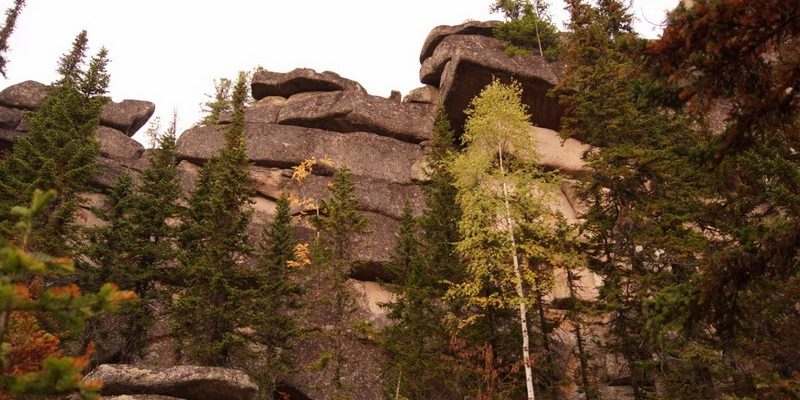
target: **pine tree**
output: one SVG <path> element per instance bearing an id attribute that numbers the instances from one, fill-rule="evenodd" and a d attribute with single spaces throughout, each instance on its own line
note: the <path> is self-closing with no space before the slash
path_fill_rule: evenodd
<path id="1" fill-rule="evenodd" d="M 25 0 L 15 0 L 13 6 L 6 11 L 6 20 L 1 30 L 0 28 L 0 73 L 5 79 L 6 73 L 7 58 L 5 54 L 9 48 L 8 41 L 16 25 L 16 21 L 21 11 L 25 4 Z"/>
<path id="2" fill-rule="evenodd" d="M 10 394 L 16 398 L 23 398 L 79 392 L 85 398 L 95 398 L 100 387 L 97 383 L 82 380 L 81 371 L 86 367 L 91 346 L 83 357 L 61 357 L 61 351 L 57 350 L 58 338 L 43 332 L 32 315 L 45 316 L 61 323 L 65 329 L 77 330 L 86 318 L 100 312 L 113 309 L 135 298 L 134 292 L 121 291 L 111 284 L 104 284 L 97 293 L 82 295 L 79 287 L 75 284 L 57 285 L 32 290 L 32 284 L 48 277 L 68 275 L 75 271 L 72 260 L 67 257 L 57 257 L 34 251 L 30 245 L 33 241 L 35 219 L 44 212 L 56 196 L 54 191 L 43 192 L 37 189 L 33 194 L 29 207 L 15 206 L 10 213 L 14 218 L 19 219 L 14 236 L 8 239 L 0 237 L 0 325 L 0 380 L 0 398 Z M 32 335 L 23 340 L 19 336 L 24 333 Z"/>
<path id="3" fill-rule="evenodd" d="M 241 328 L 248 326 L 248 317 L 253 311 L 245 308 L 248 303 L 239 301 L 240 294 L 247 283 L 243 281 L 243 261 L 253 252 L 245 230 L 252 214 L 249 208 L 250 181 L 244 136 L 244 103 L 247 91 L 245 73 L 240 73 L 233 91 L 233 119 L 225 131 L 225 143 L 219 156 L 209 161 L 201 171 L 196 188 L 190 200 L 181 234 L 181 265 L 177 272 L 177 277 L 186 284 L 172 310 L 175 336 L 180 339 L 191 358 L 199 362 L 214 365 L 225 365 L 231 361 L 232 352 L 246 343 Z"/>
<path id="4" fill-rule="evenodd" d="M 350 169 L 343 167 L 335 172 L 329 188 L 332 197 L 322 202 L 319 215 L 312 218 L 312 223 L 319 234 L 313 250 L 313 263 L 319 274 L 319 281 L 330 293 L 327 303 L 328 314 L 332 320 L 332 329 L 325 333 L 331 343 L 330 351 L 322 355 L 330 369 L 335 395 L 341 395 L 350 391 L 343 383 L 341 375 L 347 361 L 344 355 L 344 341 L 347 337 L 348 319 L 354 313 L 354 296 L 348 282 L 353 264 L 353 246 L 356 236 L 365 232 L 368 221 L 358 210 L 358 200 L 355 194 L 355 186 Z"/>
<path id="5" fill-rule="evenodd" d="M 387 287 L 397 292 L 397 301 L 388 305 L 388 315 L 393 324 L 385 329 L 383 346 L 389 355 L 388 363 L 383 372 L 387 391 L 410 398 L 425 398 L 460 397 L 465 379 L 456 372 L 452 355 L 449 350 L 450 334 L 442 322 L 447 310 L 442 298 L 447 286 L 446 282 L 460 282 L 463 277 L 463 267 L 456 254 L 455 245 L 458 241 L 458 223 L 460 211 L 455 201 L 456 191 L 449 167 L 455 154 L 453 134 L 446 114 L 440 110 L 433 129 L 426 173 L 429 181 L 425 188 L 425 210 L 416 222 L 413 218 L 410 207 L 406 205 L 400 226 L 394 259 L 390 267 L 395 280 Z"/>
<path id="6" fill-rule="evenodd" d="M 268 353 L 266 363 L 268 375 L 261 377 L 269 386 L 269 392 L 275 391 L 277 379 L 291 367 L 290 361 L 287 357 L 288 353 L 289 340 L 300 333 L 295 322 L 288 313 L 289 309 L 298 307 L 299 297 L 303 292 L 302 288 L 292 281 L 293 268 L 291 263 L 296 261 L 295 243 L 292 237 L 293 230 L 289 198 L 284 195 L 278 199 L 276 213 L 272 223 L 264 227 L 261 233 L 261 240 L 257 255 L 258 263 L 251 272 L 252 276 L 249 280 L 253 283 L 253 287 L 243 293 L 243 297 L 251 299 L 254 314 L 251 326 L 255 330 L 254 341 L 267 346 Z"/>
<path id="7" fill-rule="evenodd" d="M 497 26 L 494 30 L 494 36 L 509 43 L 505 51 L 511 54 L 527 54 L 534 51 L 540 55 L 555 58 L 560 58 L 560 46 L 558 38 L 558 30 L 551 20 L 547 11 L 549 4 L 544 0 L 536 0 L 532 3 L 528 0 L 497 0 L 490 8 L 490 12 L 502 12 L 507 20 Z"/>
<path id="8" fill-rule="evenodd" d="M 166 131 L 158 136 L 158 148 L 154 150 L 150 165 L 139 175 L 139 182 L 135 184 L 131 176 L 125 173 L 117 180 L 108 197 L 109 210 L 97 210 L 97 215 L 109 224 L 91 230 L 88 236 L 91 245 L 87 252 L 98 267 L 88 265 L 83 268 L 91 287 L 95 287 L 101 282 L 111 280 L 123 288 L 135 291 L 143 302 L 137 306 L 123 309 L 122 316 L 126 333 L 122 339 L 123 345 L 113 354 L 103 347 L 105 343 L 102 338 L 116 332 L 104 332 L 99 321 L 93 321 L 88 337 L 98 342 L 98 359 L 103 360 L 113 360 L 117 362 L 132 362 L 141 352 L 146 342 L 147 332 L 153 321 L 153 301 L 164 300 L 155 289 L 156 283 L 164 276 L 168 266 L 178 257 L 175 250 L 176 232 L 169 222 L 181 214 L 177 202 L 180 195 L 180 189 L 177 179 L 175 147 L 176 119 Z"/>
<path id="9" fill-rule="evenodd" d="M 61 254 L 71 247 L 76 230 L 72 228 L 75 208 L 79 200 L 77 194 L 86 189 L 95 172 L 95 157 L 99 155 L 99 145 L 94 136 L 102 106 L 107 100 L 104 95 L 108 82 L 108 75 L 106 71 L 107 51 L 103 48 L 92 59 L 86 71 L 81 68 L 87 45 L 86 31 L 77 36 L 70 52 L 63 56 L 59 64 L 60 79 L 54 83 L 42 107 L 26 116 L 30 129 L 29 133 L 15 143 L 12 150 L 0 167 L 0 220 L 7 221 L 10 207 L 30 197 L 35 189 L 57 189 L 59 197 L 37 225 L 36 243 L 30 244 L 42 250 Z"/>
<path id="10" fill-rule="evenodd" d="M 200 123 L 204 125 L 211 125 L 218 124 L 223 113 L 230 112 L 233 110 L 233 102 L 231 98 L 231 87 L 232 83 L 230 79 L 222 78 L 218 81 L 214 80 L 214 85 L 215 91 L 213 96 L 209 95 L 208 96 L 211 100 L 202 104 L 202 110 L 208 114 L 203 117 Z"/>

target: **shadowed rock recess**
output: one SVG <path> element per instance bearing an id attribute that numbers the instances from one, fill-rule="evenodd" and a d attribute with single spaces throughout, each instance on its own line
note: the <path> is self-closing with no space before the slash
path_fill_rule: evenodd
<path id="1" fill-rule="evenodd" d="M 262 227 L 273 220 L 276 199 L 285 193 L 291 195 L 298 242 L 310 242 L 315 235 L 305 216 L 314 212 L 315 205 L 328 196 L 327 186 L 335 169 L 347 167 L 353 172 L 360 210 L 369 220 L 368 232 L 358 238 L 352 256 L 355 263 L 350 282 L 360 310 L 351 318 L 353 325 L 366 323 L 379 330 L 388 323 L 382 304 L 395 298 L 376 281 L 393 279 L 386 266 L 393 248 L 404 203 L 409 202 L 417 216 L 422 212 L 425 156 L 437 108 L 444 107 L 457 133 L 463 131 L 466 107 L 493 77 L 519 80 L 536 129 L 531 133 L 539 143 L 540 163 L 548 169 L 563 171 L 570 179 L 563 182 L 562 195 L 552 206 L 573 222 L 580 220 L 582 208 L 573 191 L 576 180 L 586 173 L 582 157 L 590 147 L 574 139 L 562 141 L 557 131 L 563 109 L 545 94 L 558 82 L 560 66 L 537 56 L 507 56 L 504 44 L 490 36 L 497 22 L 469 22 L 461 25 L 435 27 L 427 38 L 421 52 L 420 86 L 400 101 L 397 92 L 389 99 L 368 94 L 360 84 L 332 72 L 297 69 L 285 73 L 261 70 L 254 74 L 251 89 L 255 102 L 245 112 L 246 151 L 252 163 L 254 217 L 249 232 L 255 243 Z M 127 365 L 101 365 L 90 376 L 105 381 L 104 395 L 120 399 L 252 399 L 256 385 L 240 372 L 215 368 L 182 366 L 166 368 L 174 364 L 167 327 L 169 323 L 161 318 L 149 337 L 154 338 L 141 365 L 162 365 L 167 369 L 150 369 Z M 82 221 L 88 225 L 104 224 L 89 211 L 105 202 L 105 193 L 123 171 L 135 176 L 147 166 L 151 152 L 130 137 L 153 115 L 154 105 L 146 101 L 126 100 L 105 105 L 96 135 L 101 145 L 100 174 L 94 181 L 97 193 L 86 194 Z M 383 397 L 380 373 L 383 355 L 373 336 L 358 336 L 343 343 L 345 355 L 342 379 L 356 400 L 375 400 Z M 298 340 L 290 352 L 297 371 L 283 377 L 279 387 L 293 399 L 331 400 L 331 381 L 326 372 L 309 368 L 327 350 L 325 341 L 309 335 Z M 177 145 L 179 160 L 178 170 L 185 198 L 192 193 L 200 167 L 219 152 L 230 115 L 222 115 L 219 125 L 194 127 L 180 134 Z M 0 149 L 9 147 L 27 132 L 25 113 L 42 106 L 48 86 L 28 80 L 0 91 Z M 323 332 L 331 317 L 316 309 L 315 296 L 325 296 L 312 284 L 307 296 L 304 325 Z M 292 168 L 310 158 L 330 161 L 316 166 L 302 182 L 292 180 Z M 565 282 L 553 290 L 552 297 L 566 296 Z M 565 354 L 569 354 L 571 341 L 565 332 Z M 587 286 L 591 286 L 593 275 L 586 273 Z M 594 296 L 589 287 L 586 297 Z"/>

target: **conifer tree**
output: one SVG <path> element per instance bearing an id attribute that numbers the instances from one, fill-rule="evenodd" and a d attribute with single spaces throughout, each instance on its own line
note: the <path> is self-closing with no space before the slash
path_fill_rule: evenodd
<path id="1" fill-rule="evenodd" d="M 174 334 L 184 344 L 186 352 L 196 361 L 213 365 L 224 365 L 230 362 L 233 351 L 246 343 L 241 328 L 247 327 L 252 310 L 246 307 L 251 303 L 239 301 L 243 289 L 243 261 L 253 252 L 245 230 L 252 214 L 249 208 L 250 181 L 244 136 L 244 103 L 247 91 L 245 74 L 241 72 L 233 90 L 233 119 L 225 131 L 225 142 L 219 156 L 209 161 L 202 169 L 194 192 L 190 200 L 181 234 L 181 266 L 177 269 L 178 277 L 186 284 L 172 310 L 175 321 Z"/>
<path id="2" fill-rule="evenodd" d="M 598 306 L 608 313 L 606 349 L 622 355 L 628 363 L 635 399 L 645 399 L 654 389 L 655 362 L 676 356 L 689 347 L 703 344 L 675 337 L 673 329 L 662 326 L 653 333 L 653 324 L 647 308 L 653 294 L 675 283 L 685 283 L 693 270 L 699 269 L 698 256 L 707 250 L 708 237 L 693 227 L 707 223 L 702 200 L 716 197 L 708 189 L 713 186 L 705 172 L 691 161 L 700 143 L 681 113 L 665 113 L 659 100 L 664 94 L 658 83 L 643 72 L 634 54 L 644 43 L 631 32 L 632 17 L 623 3 L 616 0 L 604 0 L 593 6 L 579 0 L 570 0 L 567 5 L 571 15 L 571 39 L 566 53 L 567 71 L 556 92 L 566 109 L 561 131 L 564 136 L 581 138 L 600 148 L 586 157 L 591 174 L 580 190 L 580 196 L 588 207 L 582 229 L 588 233 L 583 250 L 589 255 L 589 267 L 603 279 Z M 685 386 L 694 388 L 686 396 L 709 396 L 705 390 L 711 382 L 702 377 Z"/>
<path id="3" fill-rule="evenodd" d="M 553 190 L 547 176 L 535 164 L 537 154 L 527 113 L 520 99 L 521 89 L 518 84 L 505 85 L 495 80 L 472 101 L 463 138 L 466 148 L 456 159 L 452 168 L 458 190 L 457 200 L 462 212 L 459 228 L 462 238 L 457 250 L 467 262 L 467 279 L 450 290 L 449 296 L 464 299 L 465 306 L 479 310 L 461 318 L 459 324 L 467 326 L 484 315 L 487 310 L 517 308 L 522 344 L 522 355 L 528 400 L 535 399 L 533 361 L 530 355 L 528 312 L 532 292 L 541 286 L 541 278 L 531 266 L 550 261 L 549 251 L 537 242 L 549 228 L 541 221 L 548 213 L 544 202 Z"/>
<path id="4" fill-rule="evenodd" d="M 31 244 L 42 250 L 62 254 L 73 244 L 75 230 L 71 228 L 79 192 L 86 190 L 95 172 L 95 157 L 99 155 L 99 146 L 93 134 L 98 124 L 101 107 L 107 100 L 103 95 L 108 85 L 108 75 L 106 71 L 107 51 L 102 49 L 93 57 L 86 71 L 82 69 L 88 39 L 85 30 L 75 38 L 72 49 L 60 59 L 58 71 L 61 77 L 53 85 L 41 108 L 27 115 L 30 132 L 15 143 L 12 150 L 0 166 L 0 220 L 7 221 L 9 207 L 30 197 L 35 189 L 57 189 L 59 197 L 37 225 L 36 242 Z"/>
<path id="5" fill-rule="evenodd" d="M 453 184 L 454 179 L 449 168 L 455 153 L 452 130 L 445 113 L 440 109 L 434 125 L 426 173 L 429 179 L 428 185 L 424 187 L 426 209 L 416 222 L 413 217 L 410 206 L 406 204 L 401 222 L 391 270 L 395 279 L 389 288 L 396 291 L 398 296 L 396 301 L 388 305 L 388 316 L 394 323 L 384 331 L 385 338 L 383 344 L 389 355 L 388 365 L 383 370 L 388 392 L 411 398 L 429 398 L 456 397 L 463 393 L 462 380 L 454 368 L 452 355 L 449 351 L 450 334 L 442 323 L 446 310 L 442 297 L 447 287 L 446 282 L 460 282 L 463 277 L 463 268 L 456 254 L 455 245 L 458 241 L 458 223 L 460 211 L 455 201 L 456 190 Z"/>
<path id="6" fill-rule="evenodd" d="M 43 278 L 68 275 L 75 271 L 71 258 L 51 256 L 34 250 L 30 245 L 33 240 L 35 219 L 43 213 L 56 196 L 54 191 L 43 192 L 35 189 L 29 207 L 15 206 L 10 213 L 18 222 L 13 236 L 0 238 L 0 334 L 0 398 L 24 398 L 80 392 L 83 398 L 95 398 L 100 387 L 96 382 L 84 381 L 81 376 L 82 369 L 86 367 L 91 346 L 83 357 L 63 357 L 58 347 L 58 338 L 42 331 L 33 315 L 45 316 L 59 322 L 66 328 L 72 330 L 78 329 L 86 318 L 103 311 L 112 309 L 135 298 L 134 292 L 118 290 L 114 284 L 105 284 L 95 293 L 82 295 L 79 287 L 75 284 L 57 285 L 32 290 L 31 284 Z M 20 335 L 26 333 L 32 334 L 23 340 Z"/>
<path id="7" fill-rule="evenodd" d="M 97 210 L 97 215 L 109 224 L 91 230 L 88 236 L 92 244 L 87 253 L 99 267 L 88 266 L 84 268 L 84 274 L 88 274 L 90 288 L 110 279 L 124 289 L 135 291 L 142 301 L 135 307 L 127 307 L 122 310 L 126 334 L 122 340 L 123 344 L 116 354 L 109 354 L 101 337 L 115 332 L 103 332 L 96 320 L 88 337 L 98 342 L 98 357 L 102 360 L 114 360 L 118 362 L 132 362 L 143 349 L 148 330 L 153 320 L 153 301 L 164 299 L 155 290 L 156 282 L 166 274 L 167 266 L 177 258 L 175 247 L 177 231 L 168 222 L 181 214 L 177 201 L 180 195 L 180 189 L 177 178 L 175 148 L 176 121 L 174 117 L 170 127 L 157 138 L 158 147 L 154 149 L 150 164 L 140 175 L 136 184 L 128 173 L 120 176 L 108 195 L 109 210 Z"/>
<path id="8" fill-rule="evenodd" d="M 6 20 L 1 30 L 0 28 L 0 73 L 4 77 L 6 77 L 6 72 L 7 58 L 5 53 L 7 52 L 9 48 L 8 41 L 16 25 L 16 21 L 21 11 L 25 4 L 25 0 L 15 0 L 13 6 L 6 11 Z"/>
<path id="9" fill-rule="evenodd" d="M 232 83 L 230 79 L 222 78 L 218 81 L 214 80 L 214 85 L 215 91 L 213 96 L 209 95 L 210 100 L 202 104 L 202 110 L 207 113 L 203 118 L 200 123 L 204 125 L 211 125 L 218 124 L 223 113 L 233 111 L 233 103 L 231 97 L 231 87 Z"/>
<path id="10" fill-rule="evenodd" d="M 294 320 L 288 314 L 289 308 L 296 308 L 303 290 L 300 286 L 292 281 L 293 270 L 292 263 L 296 260 L 295 243 L 292 237 L 293 232 L 289 199 L 285 194 L 278 199 L 276 213 L 272 223 L 264 227 L 261 233 L 261 240 L 257 255 L 258 264 L 251 272 L 252 276 L 249 280 L 254 284 L 241 295 L 252 300 L 253 320 L 251 325 L 255 332 L 255 340 L 259 343 L 267 346 L 268 353 L 266 363 L 269 376 L 260 377 L 270 385 L 269 392 L 275 390 L 277 378 L 291 366 L 287 357 L 288 353 L 289 339 L 298 335 L 298 329 Z"/>
<path id="11" fill-rule="evenodd" d="M 355 310 L 354 294 L 347 283 L 353 266 L 353 244 L 356 236 L 365 232 L 368 221 L 358 210 L 358 200 L 355 194 L 355 186 L 350 169 L 343 167 L 335 172 L 329 188 L 332 197 L 322 202 L 319 215 L 313 217 L 312 222 L 319 234 L 314 247 L 312 262 L 317 270 L 321 284 L 330 291 L 327 308 L 332 319 L 332 329 L 326 333 L 331 344 L 329 353 L 323 355 L 331 372 L 331 379 L 336 395 L 343 395 L 349 392 L 350 388 L 345 387 L 342 381 L 342 372 L 347 361 L 344 354 L 344 344 L 349 326 L 347 320 Z"/>

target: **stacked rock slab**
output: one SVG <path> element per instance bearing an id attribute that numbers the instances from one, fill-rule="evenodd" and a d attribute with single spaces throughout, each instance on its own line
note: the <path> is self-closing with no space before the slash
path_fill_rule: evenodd
<path id="1" fill-rule="evenodd" d="M 351 257 L 357 262 L 349 283 L 358 303 L 358 311 L 348 317 L 353 327 L 368 322 L 375 327 L 386 325 L 385 310 L 378 305 L 393 297 L 375 281 L 392 279 L 386 267 L 395 245 L 396 234 L 404 203 L 408 202 L 417 214 L 421 212 L 424 197 L 418 183 L 425 179 L 423 172 L 425 149 L 422 143 L 429 140 L 435 116 L 435 105 L 426 103 L 402 103 L 398 97 L 388 98 L 370 95 L 357 83 L 330 72 L 297 69 L 286 73 L 260 71 L 254 74 L 251 88 L 255 101 L 245 112 L 245 137 L 256 197 L 252 198 L 255 211 L 250 233 L 255 236 L 273 218 L 276 198 L 287 193 L 292 199 L 292 210 L 296 215 L 295 238 L 301 242 L 312 242 L 315 234 L 304 215 L 310 215 L 319 204 L 330 196 L 327 188 L 335 171 L 345 167 L 352 172 L 361 213 L 368 219 L 367 232 L 356 239 Z M 343 343 L 345 365 L 342 378 L 345 386 L 354 388 L 354 399 L 373 399 L 381 397 L 382 386 L 379 377 L 383 355 L 372 337 L 360 337 L 356 332 Z M 329 343 L 321 337 L 310 335 L 295 342 L 292 358 L 298 371 L 285 378 L 286 389 L 317 400 L 326 399 L 333 395 L 329 371 L 311 368 L 329 349 Z M 218 154 L 224 142 L 223 134 L 230 120 L 230 115 L 223 115 L 219 125 L 194 127 L 183 133 L 178 140 L 179 172 L 186 193 L 191 192 L 200 166 Z M 303 323 L 323 331 L 336 322 L 320 308 L 304 310 Z M 309 159 L 319 161 L 302 183 L 292 179 L 292 168 Z M 324 298 L 326 288 L 308 284 L 307 298 Z"/>

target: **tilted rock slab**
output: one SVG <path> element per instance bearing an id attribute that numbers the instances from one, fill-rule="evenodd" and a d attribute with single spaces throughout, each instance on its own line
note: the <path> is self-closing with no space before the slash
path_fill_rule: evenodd
<path id="1" fill-rule="evenodd" d="M 253 399 L 258 390 L 257 384 L 246 374 L 239 370 L 216 367 L 190 366 L 178 366 L 167 368 L 148 368 L 122 364 L 102 364 L 88 375 L 86 379 L 95 379 L 103 382 L 102 395 L 125 395 L 144 394 L 170 396 L 191 400 L 204 400 L 208 399 L 225 400 L 248 400 Z"/>
<path id="2" fill-rule="evenodd" d="M 339 92 L 318 93 L 312 96 L 292 97 L 282 106 L 277 117 L 277 124 L 311 127 L 343 133 L 356 132 L 368 132 L 391 137 L 414 143 L 418 143 L 429 139 L 435 118 L 435 106 L 427 104 L 405 104 L 398 101 L 354 91 L 337 91 Z"/>
<path id="3" fill-rule="evenodd" d="M 445 25 L 438 26 L 431 30 L 424 43 L 421 52 L 419 60 L 421 63 L 433 55 L 435 49 L 446 37 L 454 35 L 476 35 L 480 36 L 493 37 L 493 30 L 502 22 L 496 21 L 470 21 L 463 24 L 453 26 Z"/>
<path id="4" fill-rule="evenodd" d="M 252 96 L 257 100 L 270 96 L 278 96 L 287 97 L 301 92 L 330 91 L 340 91 L 345 90 L 366 93 L 363 87 L 357 82 L 344 78 L 337 74 L 329 71 L 320 72 L 306 68 L 299 68 L 286 73 L 273 72 L 264 70 L 258 71 L 254 74 L 251 85 Z"/>
<path id="5" fill-rule="evenodd" d="M 149 101 L 133 100 L 126 99 L 118 103 L 109 100 L 101 109 L 100 125 L 116 129 L 123 132 L 128 136 L 133 136 L 149 119 L 155 111 L 155 104 Z M 29 80 L 8 87 L 0 92 L 0 106 L 27 111 L 33 111 L 42 107 L 49 91 L 49 86 L 38 82 Z M 0 124 L 5 128 L 15 129 L 22 131 L 27 131 L 27 125 L 10 126 L 8 109 L 0 111 Z M 19 123 L 24 123 L 24 121 L 16 121 Z"/>
<path id="6" fill-rule="evenodd" d="M 368 133 L 359 132 L 343 134 L 310 128 L 292 126 L 245 123 L 246 142 L 248 157 L 255 165 L 267 167 L 289 168 L 313 157 L 317 159 L 329 159 L 335 168 L 348 167 L 354 174 L 399 183 L 410 183 L 417 178 L 412 168 L 417 161 L 423 157 L 423 150 L 421 146 L 402 142 L 397 140 Z M 197 164 L 201 164 L 217 155 L 224 144 L 224 134 L 225 126 L 200 126 L 188 130 L 181 135 L 177 142 L 177 151 L 179 158 L 189 160 Z M 329 175 L 333 171 L 325 171 Z"/>
<path id="7" fill-rule="evenodd" d="M 110 158 L 120 160 L 131 160 L 140 158 L 144 151 L 143 145 L 137 141 L 131 138 L 123 132 L 106 126 L 99 126 L 95 132 L 95 135 L 99 142 L 101 155 Z"/>
<path id="8" fill-rule="evenodd" d="M 420 78 L 423 83 L 439 87 L 440 102 L 444 105 L 456 133 L 462 133 L 466 117 L 463 111 L 467 109 L 471 100 L 483 90 L 495 77 L 507 83 L 513 79 L 521 83 L 523 91 L 522 102 L 527 105 L 532 116 L 532 122 L 537 126 L 553 129 L 559 129 L 563 108 L 556 100 L 546 95 L 559 81 L 558 74 L 561 68 L 560 64 L 548 62 L 545 58 L 533 55 L 525 56 L 510 56 L 505 53 L 505 45 L 499 40 L 489 37 L 473 35 L 452 35 L 444 38 L 435 49 L 432 56 L 426 59 L 420 70 Z"/>
<path id="9" fill-rule="evenodd" d="M 118 103 L 111 101 L 107 102 L 103 107 L 100 117 L 100 124 L 116 129 L 123 132 L 128 136 L 133 136 L 149 119 L 155 111 L 155 104 L 149 101 L 133 100 L 127 99 Z"/>

